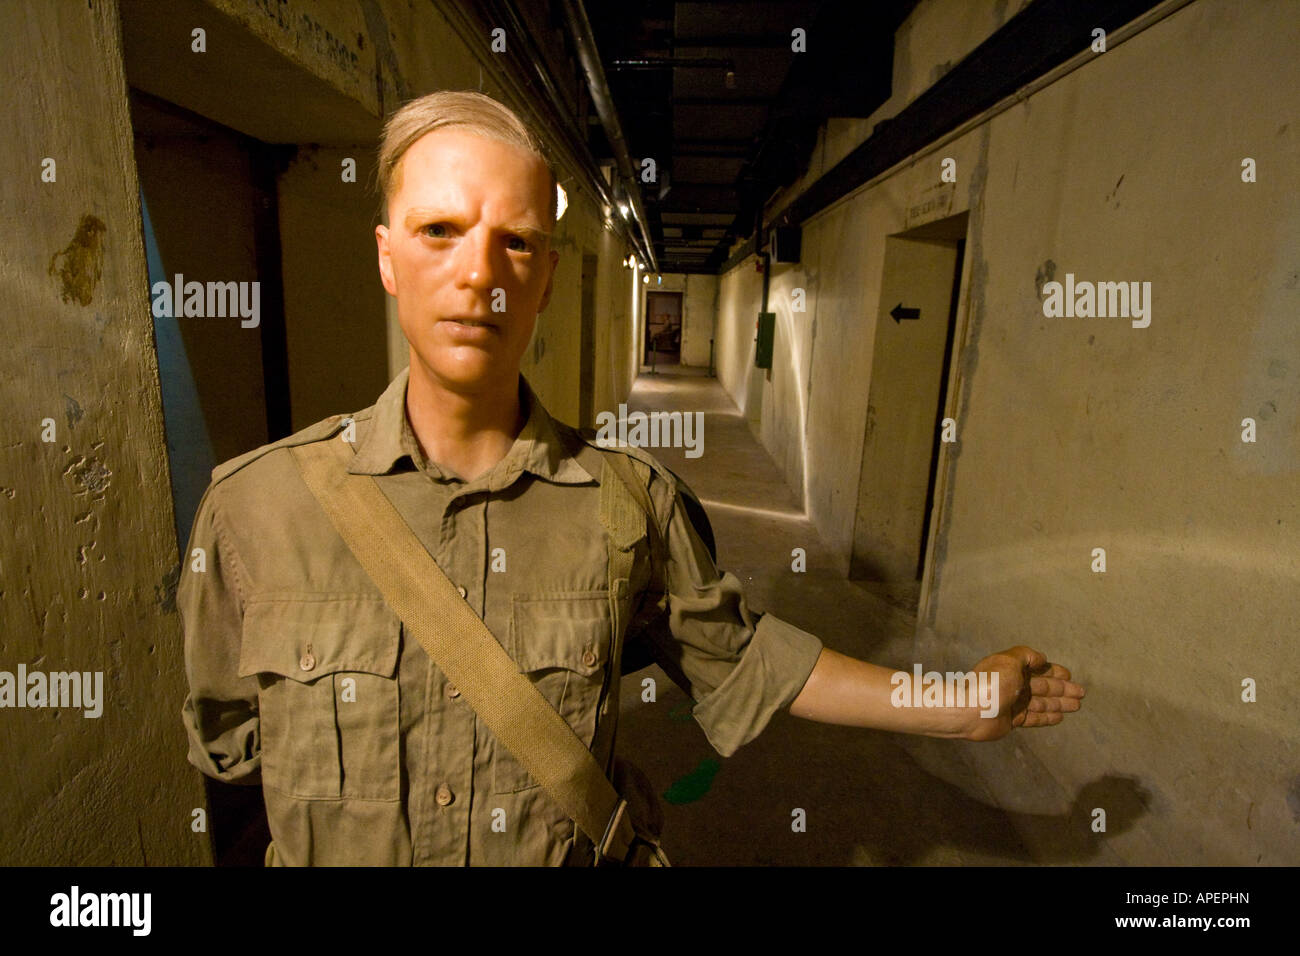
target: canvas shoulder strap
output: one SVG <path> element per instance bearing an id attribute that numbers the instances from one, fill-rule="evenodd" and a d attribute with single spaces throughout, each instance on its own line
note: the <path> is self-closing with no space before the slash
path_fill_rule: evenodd
<path id="1" fill-rule="evenodd" d="M 334 438 L 291 448 L 306 484 L 394 612 L 499 739 L 597 847 L 597 860 L 625 861 L 636 836 L 625 801 L 619 795 L 592 754 L 519 667 L 452 584 L 370 476 L 350 474 L 347 469 L 354 452 L 350 443 Z"/>
<path id="2" fill-rule="evenodd" d="M 574 430 L 568 429 L 569 451 L 590 475 L 599 476 L 601 491 L 601 521 L 610 537 L 610 594 L 616 593 L 616 580 L 630 580 L 633 567 L 635 542 L 648 535 L 653 571 L 661 574 L 667 549 L 647 487 L 651 474 L 651 466 L 617 449 L 601 449 L 587 442 Z"/>

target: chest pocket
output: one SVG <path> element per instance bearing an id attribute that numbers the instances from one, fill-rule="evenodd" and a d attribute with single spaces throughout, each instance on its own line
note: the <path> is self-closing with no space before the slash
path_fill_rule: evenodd
<path id="1" fill-rule="evenodd" d="M 400 640 L 400 621 L 381 599 L 358 598 L 316 601 L 257 601 L 246 606 L 238 675 L 258 677 L 264 785 L 291 796 L 309 799 L 355 798 L 389 800 L 400 799 L 400 712 L 396 670 Z"/>
<path id="2" fill-rule="evenodd" d="M 569 724 L 585 746 L 590 747 L 595 734 L 597 715 L 610 661 L 612 626 L 607 592 L 602 590 L 514 596 L 508 650 L 521 670 Z M 507 793 L 539 786 L 522 764 L 504 745 L 494 739 L 492 760 L 493 792 Z"/>

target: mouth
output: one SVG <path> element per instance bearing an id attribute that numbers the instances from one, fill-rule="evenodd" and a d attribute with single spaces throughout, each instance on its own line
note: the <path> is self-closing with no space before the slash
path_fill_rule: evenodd
<path id="1" fill-rule="evenodd" d="M 479 319 L 464 317 L 453 317 L 440 320 L 440 324 L 446 324 L 452 326 L 452 331 L 463 329 L 485 330 L 493 332 L 500 332 L 499 326 L 494 323 Z"/>

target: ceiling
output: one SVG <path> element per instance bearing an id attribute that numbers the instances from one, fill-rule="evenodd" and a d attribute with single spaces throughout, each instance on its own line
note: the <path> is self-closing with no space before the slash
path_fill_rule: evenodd
<path id="1" fill-rule="evenodd" d="M 917 0 L 586 0 L 584 6 L 637 174 L 660 272 L 718 272 L 732 244 L 754 232 L 755 218 L 773 192 L 794 181 L 806 168 L 820 125 L 829 117 L 867 117 L 890 96 L 894 32 Z M 595 115 L 588 119 L 589 143 L 596 157 L 613 155 Z M 796 51 L 797 30 L 802 30 L 803 51 Z"/>

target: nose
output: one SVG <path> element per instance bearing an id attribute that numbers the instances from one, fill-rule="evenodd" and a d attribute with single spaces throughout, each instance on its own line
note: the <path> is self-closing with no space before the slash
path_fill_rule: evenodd
<path id="1" fill-rule="evenodd" d="M 470 230 L 462 237 L 457 246 L 456 279 L 458 285 L 465 288 L 480 290 L 488 290 L 501 284 L 497 280 L 495 264 L 489 239 L 477 230 Z"/>

